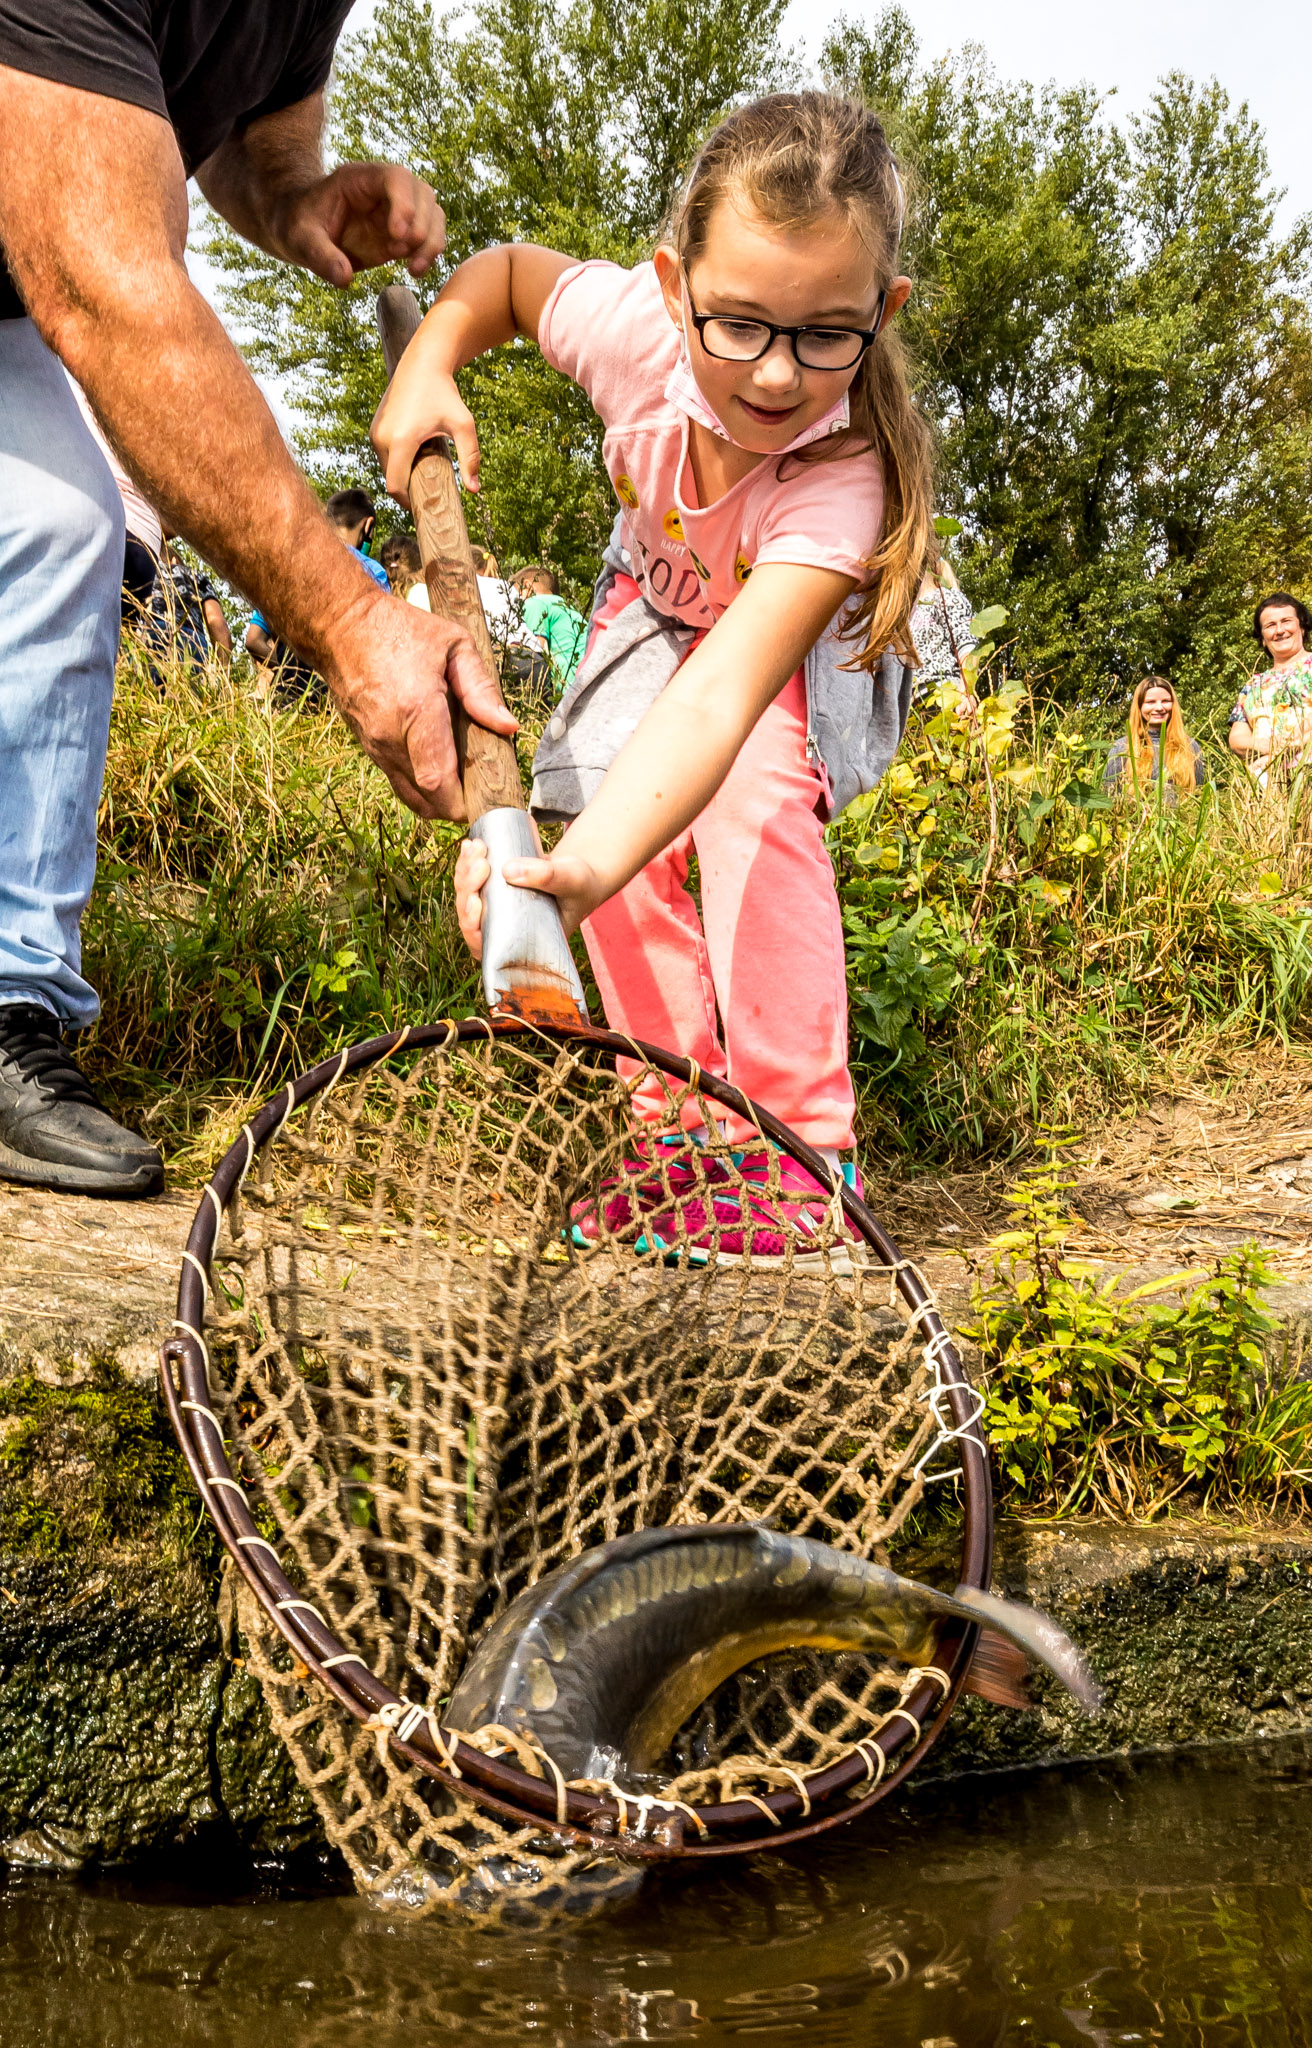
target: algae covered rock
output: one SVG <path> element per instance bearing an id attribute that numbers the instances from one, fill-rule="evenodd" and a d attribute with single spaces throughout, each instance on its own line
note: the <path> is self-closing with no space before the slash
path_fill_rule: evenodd
<path id="1" fill-rule="evenodd" d="M 1048 1609 L 1086 1652 L 1105 1694 L 1100 1713 L 1089 1719 L 1044 1676 L 1033 1684 L 1039 1711 L 1021 1715 L 971 1698 L 959 1701 L 943 1737 L 922 1766 L 927 1774 L 1016 1767 L 1133 1750 L 1254 1739 L 1305 1729 L 1312 1720 L 1312 1530 L 1267 1531 L 1169 1522 L 1144 1528 L 1086 1521 L 1061 1524 L 1014 1523 L 1000 1527 L 993 1580 L 998 1590 Z"/>
<path id="2" fill-rule="evenodd" d="M 158 1853 L 208 1830 L 259 1855 L 286 1856 L 319 1842 L 317 1821 L 269 1724 L 263 1702 L 216 1610 L 220 1562 L 185 1466 L 150 1392 L 127 1382 L 110 1361 L 98 1360 L 69 1386 L 23 1374 L 0 1380 L 0 1859 L 65 1869 Z"/>

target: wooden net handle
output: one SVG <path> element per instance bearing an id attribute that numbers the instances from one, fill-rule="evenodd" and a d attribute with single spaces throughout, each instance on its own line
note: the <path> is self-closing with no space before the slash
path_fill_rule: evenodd
<path id="1" fill-rule="evenodd" d="M 419 550 L 433 612 L 467 629 L 491 677 L 498 678 L 499 666 L 484 615 L 449 444 L 444 438 L 433 438 L 421 446 L 411 472 L 409 491 Z M 471 721 L 452 696 L 451 714 L 468 818 L 474 822 L 491 810 L 503 807 L 527 809 L 514 742 Z M 392 284 L 379 293 L 376 312 L 389 382 L 423 315 L 414 294 L 405 286 Z"/>

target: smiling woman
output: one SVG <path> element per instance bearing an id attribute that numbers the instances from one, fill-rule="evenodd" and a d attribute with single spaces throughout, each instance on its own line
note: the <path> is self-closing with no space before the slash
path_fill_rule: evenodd
<path id="1" fill-rule="evenodd" d="M 1149 676 L 1138 685 L 1131 700 L 1128 736 L 1119 737 L 1109 752 L 1104 775 L 1105 786 L 1112 790 L 1126 785 L 1159 798 L 1168 808 L 1177 804 L 1181 796 L 1206 783 L 1206 768 L 1201 745 L 1187 734 L 1177 696 L 1167 677 Z"/>
<path id="2" fill-rule="evenodd" d="M 1255 612 L 1252 633 L 1271 661 L 1271 667 L 1256 675 L 1238 700 L 1231 720 L 1230 749 L 1248 758 L 1248 764 L 1263 787 L 1273 761 L 1278 759 L 1287 770 L 1304 762 L 1312 735 L 1312 654 L 1307 647 L 1307 635 L 1312 629 L 1312 611 L 1291 593 L 1281 591 L 1264 599 Z"/>

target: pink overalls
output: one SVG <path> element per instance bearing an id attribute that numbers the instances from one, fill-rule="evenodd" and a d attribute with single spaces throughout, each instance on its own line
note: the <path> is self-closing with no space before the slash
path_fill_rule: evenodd
<path id="1" fill-rule="evenodd" d="M 611 1028 L 696 1059 L 703 1070 L 732 1082 L 815 1146 L 850 1147 L 854 1096 L 847 1060 L 847 1004 L 841 912 L 816 806 L 821 782 L 806 754 L 805 687 L 799 670 L 758 721 L 713 800 L 689 829 L 584 923 L 583 934 Z M 620 575 L 593 625 L 593 634 L 638 593 L 635 583 Z M 702 916 L 684 885 L 693 852 L 698 862 Z M 734 1140 L 752 1136 L 751 1126 L 730 1118 L 726 1134 Z M 648 1088 L 650 1114 L 661 1114 L 659 1090 Z"/>

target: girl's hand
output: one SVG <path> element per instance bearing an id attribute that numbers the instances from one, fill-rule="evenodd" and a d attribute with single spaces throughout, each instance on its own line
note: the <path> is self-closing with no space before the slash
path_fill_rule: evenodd
<path id="1" fill-rule="evenodd" d="M 558 851 L 552 855 L 504 862 L 502 877 L 513 885 L 538 889 L 556 898 L 567 934 L 574 931 L 610 892 L 590 862 Z M 482 959 L 482 891 L 492 872 L 485 847 L 480 841 L 466 840 L 461 846 L 454 879 L 456 908 L 461 934 L 476 959 Z"/>
<path id="2" fill-rule="evenodd" d="M 464 486 L 475 493 L 478 488 L 480 453 L 475 423 L 456 386 L 454 376 L 425 369 L 421 376 L 407 376 L 404 357 L 376 412 L 371 427 L 371 439 L 383 466 L 388 493 L 403 507 L 409 508 L 408 485 L 415 458 L 425 441 L 441 434 L 453 441 Z"/>

